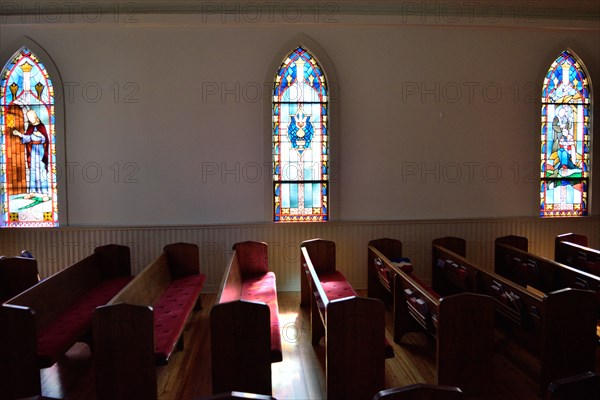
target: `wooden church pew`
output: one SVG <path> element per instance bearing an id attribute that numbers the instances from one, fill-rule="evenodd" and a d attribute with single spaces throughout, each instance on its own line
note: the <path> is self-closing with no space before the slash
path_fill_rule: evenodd
<path id="1" fill-rule="evenodd" d="M 200 308 L 200 294 L 207 276 L 200 273 L 199 250 L 197 245 L 189 243 L 173 243 L 164 247 L 163 252 L 105 305 L 95 309 L 93 323 L 94 365 L 96 388 L 96 399 L 101 400 L 124 400 L 128 399 L 153 400 L 157 398 L 156 366 L 166 365 L 174 352 L 183 349 L 183 331 L 194 309 Z"/>
<path id="2" fill-rule="evenodd" d="M 600 277 L 591 274 L 529 252 L 527 238 L 515 236 L 505 236 L 495 239 L 494 272 L 511 280 L 525 287 L 530 286 L 545 293 L 565 288 L 571 288 L 594 291 L 596 295 L 595 301 L 597 312 L 597 318 L 600 319 Z"/>
<path id="3" fill-rule="evenodd" d="M 596 327 L 594 297 L 593 292 L 568 288 L 546 293 L 530 290 L 506 278 L 486 270 L 453 251 L 453 244 L 463 239 L 451 238 L 442 238 L 432 241 L 432 272 L 434 288 L 442 293 L 452 294 L 466 291 L 490 295 L 494 300 L 496 312 L 496 325 L 508 334 L 510 338 L 537 357 L 539 361 L 539 391 L 544 392 L 551 381 L 580 372 L 586 371 L 595 367 L 595 331 Z"/>
<path id="4" fill-rule="evenodd" d="M 404 334 L 411 332 L 426 332 L 435 338 L 437 346 L 436 353 L 436 384 L 441 385 L 458 386 L 470 395 L 482 395 L 488 392 L 492 383 L 493 374 L 494 330 L 493 300 L 488 296 L 478 294 L 464 293 L 448 296 L 441 296 L 412 274 L 404 271 L 374 247 L 368 246 L 369 259 L 381 264 L 388 269 L 392 278 L 393 308 L 392 312 L 394 341 L 400 345 Z"/>
<path id="5" fill-rule="evenodd" d="M 211 346 L 212 368 L 212 393 L 219 393 L 233 390 L 268 395 L 272 395 L 271 363 L 282 361 L 282 348 L 275 274 L 269 270 L 268 248 L 266 243 L 248 241 L 234 244 L 234 250 L 224 274 L 216 300 L 210 314 L 211 326 Z"/>
<path id="6" fill-rule="evenodd" d="M 0 382 L 0 392 L 10 398 L 17 398 L 41 394 L 40 369 L 52 366 L 62 355 L 78 341 L 91 343 L 92 321 L 93 312 L 97 306 L 105 304 L 131 280 L 130 251 L 128 247 L 113 244 L 97 247 L 92 254 L 40 282 L 4 303 L 0 308 L 0 328 L 2 332 L 3 340 L 0 344 L 0 371 L 3 378 Z"/>
<path id="7" fill-rule="evenodd" d="M 313 345 L 318 345 L 321 338 L 325 336 L 326 356 L 326 384 L 327 398 L 331 400 L 361 400 L 370 398 L 384 387 L 386 357 L 393 357 L 393 351 L 385 339 L 384 305 L 380 300 L 358 296 L 341 272 L 336 270 L 335 255 L 335 243 L 327 240 L 315 239 L 302 242 L 301 249 L 302 280 L 306 280 L 306 287 L 311 307 L 311 332 Z"/>
<path id="8" fill-rule="evenodd" d="M 600 277 L 600 250 L 591 248 L 587 246 L 587 236 L 569 233 L 560 235 L 555 238 L 555 251 L 554 260 L 560 263 L 594 275 Z"/>

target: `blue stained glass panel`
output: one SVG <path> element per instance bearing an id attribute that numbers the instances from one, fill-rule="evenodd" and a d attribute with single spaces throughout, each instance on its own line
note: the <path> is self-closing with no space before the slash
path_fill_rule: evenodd
<path id="1" fill-rule="evenodd" d="M 590 165 L 590 120 L 589 116 L 590 98 L 588 79 L 584 70 L 574 56 L 565 50 L 554 62 L 545 77 L 542 90 L 541 125 L 541 170 L 540 211 L 541 216 L 578 216 L 587 215 L 587 196 Z"/>
<path id="2" fill-rule="evenodd" d="M 275 76 L 273 94 L 273 168 L 275 221 L 295 222 L 300 221 L 327 221 L 327 207 L 321 206 L 327 203 L 327 190 L 322 190 L 322 186 L 327 186 L 328 181 L 327 168 L 329 161 L 328 141 L 327 83 L 322 69 L 314 57 L 304 47 L 298 47 L 285 58 Z M 277 187 L 281 187 L 281 195 L 277 196 Z"/>
<path id="3" fill-rule="evenodd" d="M 28 49 L 23 47 L 6 63 L 0 74 L 0 162 L 0 175 L 2 176 L 0 188 L 0 227 L 49 227 L 58 225 L 56 161 L 56 147 L 54 87 L 44 64 Z"/>

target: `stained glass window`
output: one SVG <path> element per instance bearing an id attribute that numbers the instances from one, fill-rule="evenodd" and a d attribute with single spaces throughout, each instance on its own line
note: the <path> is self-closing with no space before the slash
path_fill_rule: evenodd
<path id="1" fill-rule="evenodd" d="M 591 99 L 589 82 L 581 63 L 569 51 L 564 51 L 553 63 L 547 73 L 543 83 L 541 118 L 541 166 L 540 215 L 544 217 L 583 216 L 588 213 L 588 193 L 590 162 L 590 113 Z"/>
<path id="2" fill-rule="evenodd" d="M 54 88 L 48 73 L 41 60 L 27 48 L 23 47 L 7 62 L 0 75 L 0 201 L 1 211 L 0 227 L 45 227 L 58 225 L 56 162 L 56 145 Z"/>
<path id="3" fill-rule="evenodd" d="M 274 222 L 307 222 L 328 220 L 329 164 L 329 155 L 328 92 L 325 74 L 315 58 L 305 48 L 297 47 L 282 63 L 275 78 L 273 96 L 272 123 L 273 188 L 274 198 Z"/>

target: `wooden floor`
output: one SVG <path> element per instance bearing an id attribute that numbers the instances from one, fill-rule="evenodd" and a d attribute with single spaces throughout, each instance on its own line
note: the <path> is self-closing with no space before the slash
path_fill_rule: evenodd
<path id="1" fill-rule="evenodd" d="M 284 292 L 278 294 L 283 350 L 283 362 L 272 364 L 273 396 L 279 400 L 288 399 L 304 400 L 308 399 L 325 400 L 324 364 L 324 345 L 313 347 L 310 340 L 310 320 L 308 311 L 299 307 L 299 292 Z M 175 354 L 167 366 L 157 368 L 159 400 L 181 400 L 194 399 L 211 394 L 210 342 L 209 313 L 215 298 L 215 294 L 205 294 L 202 299 L 203 309 L 195 312 L 184 334 L 184 350 Z M 61 361 L 50 368 L 41 370 L 43 396 L 79 400 L 94 400 L 94 377 L 90 349 L 84 344 L 76 344 Z M 534 379 L 537 363 L 516 346 L 507 342 L 499 346 L 494 358 L 494 384 L 487 399 L 497 400 L 523 400 L 540 399 Z M 424 334 L 412 333 L 405 336 L 402 346 L 394 344 L 395 358 L 386 360 L 386 370 L 385 385 L 387 389 L 417 383 L 435 383 L 435 342 Z M 389 342 L 393 343 L 391 332 L 391 321 L 387 312 L 386 335 Z"/>

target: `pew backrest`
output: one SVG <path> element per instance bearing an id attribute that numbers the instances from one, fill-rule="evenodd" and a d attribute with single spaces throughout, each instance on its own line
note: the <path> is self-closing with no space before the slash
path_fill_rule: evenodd
<path id="1" fill-rule="evenodd" d="M 39 282 L 39 274 L 36 260 L 28 257 L 15 256 L 13 257 L 0 257 L 0 303 L 10 299 Z"/>
<path id="2" fill-rule="evenodd" d="M 35 311 L 37 330 L 52 321 L 80 299 L 103 279 L 131 275 L 130 258 L 130 251 L 128 247 L 114 244 L 96 247 L 92 254 L 70 266 L 45 279 L 11 299 L 6 304 L 28 307 Z"/>
<path id="3" fill-rule="evenodd" d="M 310 254 L 310 261 L 313 268 L 317 274 L 336 272 L 336 249 L 335 242 L 321 239 L 312 239 L 302 242 L 301 248 L 306 249 L 306 254 Z"/>
<path id="4" fill-rule="evenodd" d="M 600 250 L 587 247 L 587 236 L 570 233 L 557 236 L 555 239 L 555 253 L 554 260 L 558 262 L 596 276 L 600 276 Z"/>

